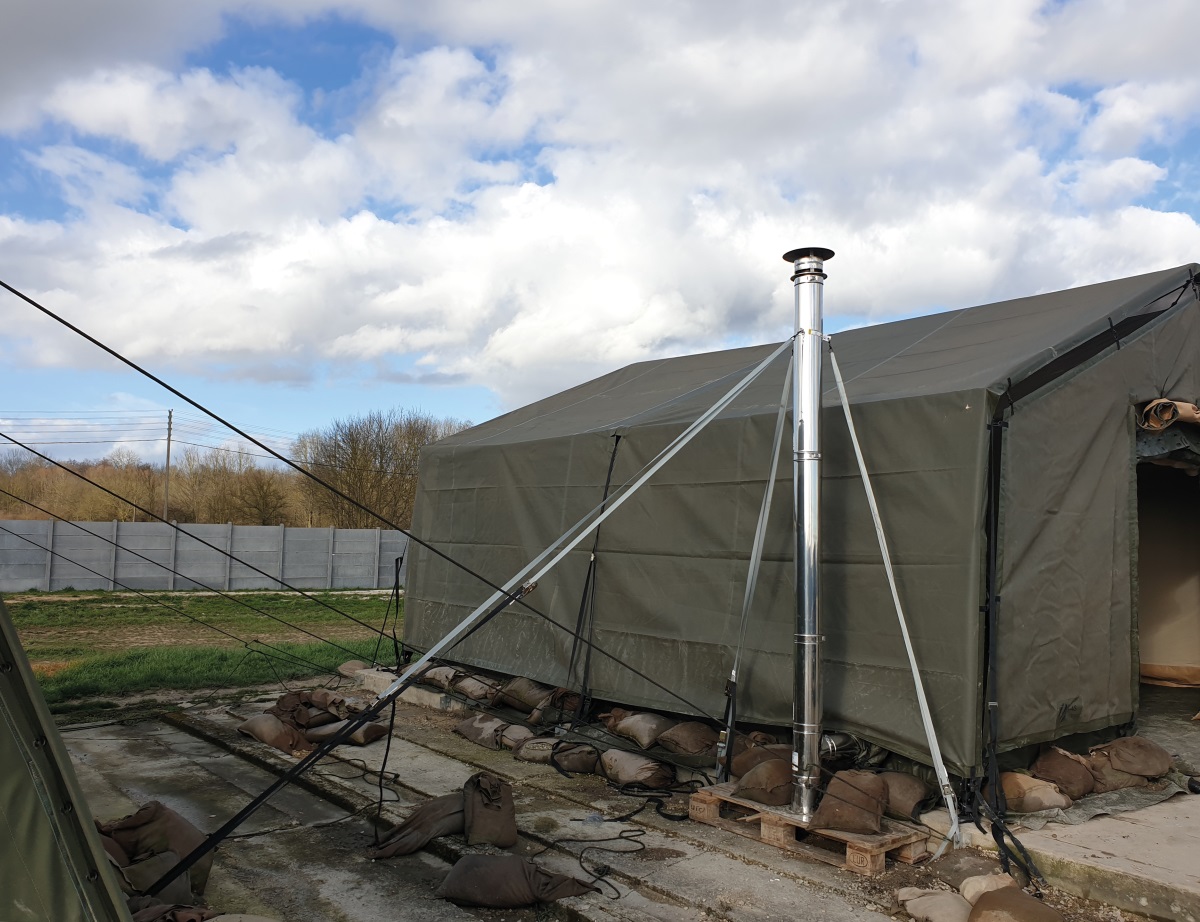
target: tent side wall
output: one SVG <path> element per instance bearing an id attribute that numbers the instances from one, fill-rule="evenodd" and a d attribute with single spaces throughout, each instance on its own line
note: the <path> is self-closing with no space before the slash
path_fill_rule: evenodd
<path id="1" fill-rule="evenodd" d="M 92 822 L 67 753 L 32 672 L 6 608 L 0 600 L 0 864 L 0 920 L 44 919 L 59 922 L 128 922 L 130 916 Z"/>
<path id="2" fill-rule="evenodd" d="M 1118 350 L 1114 347 L 1039 394 L 1017 404 L 1005 435 L 1002 489 L 999 667 L 1000 749 L 1008 749 L 1125 723 L 1133 717 L 1137 704 L 1138 660 L 1136 607 L 1137 527 L 1135 407 L 1162 395 L 1194 402 L 1200 397 L 1200 310 L 1189 296 L 1186 303 L 1154 320 Z"/>
<path id="3" fill-rule="evenodd" d="M 686 704 L 601 656 L 593 656 L 590 683 L 596 697 L 677 712 L 719 714 L 736 638 L 751 544 L 770 457 L 775 415 L 757 411 L 717 420 L 602 526 L 597 562 L 595 643 L 686 699 Z M 855 411 L 947 762 L 964 772 L 978 761 L 980 700 L 979 604 L 987 393 L 972 392 L 861 404 Z M 509 577 L 601 499 L 613 439 L 592 433 L 538 441 L 431 447 L 423 458 L 414 524 L 417 533 L 498 583 Z M 928 760 L 912 684 L 864 493 L 839 405 L 825 406 L 823 557 L 827 724 L 859 733 L 895 751 Z M 792 638 L 794 626 L 790 457 L 784 451 L 740 686 L 739 712 L 745 719 L 786 725 L 792 718 Z M 563 685 L 580 677 L 567 675 L 572 638 L 530 614 L 511 608 L 455 651 L 450 659 Z M 487 596 L 486 587 L 422 549 L 410 561 L 405 638 L 421 648 L 433 643 Z M 576 624 L 588 554 L 581 549 L 540 585 L 529 601 L 563 624 Z M 613 484 L 629 479 L 684 427 L 675 420 L 625 431 L 617 455 Z"/>

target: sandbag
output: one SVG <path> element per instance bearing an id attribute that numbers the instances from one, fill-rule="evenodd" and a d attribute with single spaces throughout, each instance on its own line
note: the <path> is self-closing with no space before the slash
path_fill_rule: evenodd
<path id="1" fill-rule="evenodd" d="M 498 750 L 502 748 L 501 738 L 504 731 L 509 725 L 504 721 L 498 718 L 484 714 L 476 714 L 454 726 L 453 732 L 472 742 L 493 750 Z"/>
<path id="2" fill-rule="evenodd" d="M 464 826 L 467 845 L 491 844 L 503 848 L 510 848 L 517 843 L 517 830 L 511 785 L 489 772 L 483 771 L 471 776 L 464 785 L 462 794 L 464 802 Z"/>
<path id="3" fill-rule="evenodd" d="M 1090 770 L 1088 760 L 1069 753 L 1057 747 L 1052 747 L 1041 753 L 1030 769 L 1034 777 L 1053 783 L 1063 793 L 1073 801 L 1092 793 L 1095 787 L 1095 782 Z"/>
<path id="4" fill-rule="evenodd" d="M 130 894 L 142 894 L 165 874 L 179 863 L 181 857 L 172 851 L 166 851 L 131 864 L 118 870 L 118 882 L 123 892 Z M 166 885 L 155 897 L 162 902 L 174 905 L 190 905 L 195 902 L 188 875 L 180 874 Z"/>
<path id="5" fill-rule="evenodd" d="M 310 741 L 294 727 L 286 724 L 274 715 L 264 713 L 249 719 L 236 728 L 238 733 L 255 739 L 288 754 L 311 751 L 314 747 Z"/>
<path id="6" fill-rule="evenodd" d="M 527 713 L 536 708 L 551 695 L 553 689 L 524 677 L 515 677 L 508 680 L 501 688 L 495 698 L 495 704 L 508 706 Z"/>
<path id="7" fill-rule="evenodd" d="M 170 852 L 183 856 L 188 855 L 206 840 L 207 836 L 176 812 L 158 801 L 150 801 L 133 814 L 103 825 L 101 831 L 116 840 L 125 853 L 135 861 L 154 855 Z M 203 896 L 214 855 L 210 852 L 193 865 L 189 873 L 192 891 L 198 896 Z"/>
<path id="8" fill-rule="evenodd" d="M 522 742 L 513 750 L 514 757 L 519 760 L 539 764 L 553 764 L 564 772 L 573 773 L 595 773 L 600 753 L 591 745 L 579 743 L 570 743 L 551 737 L 533 737 Z"/>
<path id="9" fill-rule="evenodd" d="M 341 676 L 352 679 L 356 677 L 358 672 L 369 668 L 368 664 L 360 660 L 350 660 L 337 667 L 337 671 Z"/>
<path id="10" fill-rule="evenodd" d="M 346 739 L 341 742 L 362 746 L 367 745 L 386 736 L 389 728 L 381 724 L 372 722 L 367 722 L 360 726 Z M 328 740 L 345 728 L 349 721 L 343 720 L 335 723 L 315 728 L 305 731 L 305 739 L 314 744 L 319 744 Z"/>
<path id="11" fill-rule="evenodd" d="M 1115 770 L 1148 778 L 1156 778 L 1165 774 L 1171 769 L 1172 757 L 1162 746 L 1144 737 L 1132 736 L 1116 739 L 1109 743 L 1091 748 L 1089 752 L 1105 751 L 1108 755 L 1110 764 Z"/>
<path id="12" fill-rule="evenodd" d="M 128 902 L 133 922 L 205 922 L 216 917 L 216 913 L 210 910 L 188 905 L 162 903 L 155 897 L 135 897 Z"/>
<path id="13" fill-rule="evenodd" d="M 527 727 L 520 724 L 510 724 L 505 727 L 500 736 L 500 742 L 504 749 L 514 750 L 524 741 L 534 737 L 534 732 Z"/>
<path id="14" fill-rule="evenodd" d="M 641 755 L 616 749 L 608 749 L 600 758 L 601 772 L 608 780 L 620 785 L 637 784 L 656 789 L 669 787 L 675 780 L 674 770 L 671 766 Z"/>
<path id="15" fill-rule="evenodd" d="M 562 771 L 569 773 L 582 773 L 586 774 L 595 773 L 600 759 L 599 751 L 591 745 L 579 743 L 569 743 L 560 740 L 550 754 L 550 763 Z"/>
<path id="16" fill-rule="evenodd" d="M 707 724 L 697 721 L 686 721 L 677 724 L 660 735 L 656 741 L 670 752 L 686 755 L 697 755 L 710 754 L 715 756 L 719 736 L 718 731 Z"/>
<path id="17" fill-rule="evenodd" d="M 1008 809 L 1015 813 L 1032 813 L 1050 809 L 1065 809 L 1071 805 L 1071 799 L 1050 782 L 1017 772 L 1001 772 L 1000 779 Z"/>
<path id="18" fill-rule="evenodd" d="M 880 832 L 883 812 L 888 799 L 887 782 L 880 775 L 860 770 L 838 771 L 830 781 L 817 809 L 810 826 L 816 829 L 824 828 L 852 832 L 876 834 Z"/>
<path id="19" fill-rule="evenodd" d="M 534 710 L 529 714 L 529 722 L 535 725 L 545 725 L 557 723 L 569 716 L 573 716 L 580 707 L 581 699 L 579 694 L 568 689 L 560 687 L 555 689 L 547 698 L 538 703 Z M 586 719 L 586 713 L 581 715 Z"/>
<path id="20" fill-rule="evenodd" d="M 99 820 L 93 819 L 94 826 L 106 852 L 116 867 L 124 867 L 131 863 L 128 855 L 114 839 L 103 832 L 103 825 Z"/>
<path id="21" fill-rule="evenodd" d="M 758 765 L 771 760 L 782 759 L 790 762 L 792 751 L 790 746 L 778 743 L 769 745 L 757 745 L 751 746 L 734 756 L 730 769 L 730 774 L 736 778 L 746 774 Z"/>
<path id="22" fill-rule="evenodd" d="M 564 875 L 555 874 L 539 867 L 527 859 L 512 855 L 467 855 L 456 862 L 437 892 L 438 896 L 460 905 L 493 908 L 513 908 L 541 903 L 550 903 L 566 897 L 578 896 L 597 890 L 594 886 Z"/>
<path id="23" fill-rule="evenodd" d="M 677 722 L 664 716 L 648 712 L 630 712 L 621 708 L 613 708 L 610 712 L 600 715 L 600 719 L 611 732 L 633 740 L 644 749 L 650 748 L 663 733 L 675 726 Z"/>
<path id="24" fill-rule="evenodd" d="M 782 806 L 791 802 L 793 779 L 790 762 L 780 759 L 773 759 L 759 764 L 740 778 L 734 788 L 734 793 L 741 798 L 773 806 Z"/>
<path id="25" fill-rule="evenodd" d="M 974 904 L 968 918 L 968 922 L 1061 922 L 1063 916 L 1057 911 L 1017 887 L 1005 887 L 983 893 Z"/>
<path id="26" fill-rule="evenodd" d="M 312 707 L 320 709 L 333 714 L 341 719 L 347 719 L 351 716 L 355 709 L 347 702 L 345 698 L 327 689 L 315 689 L 302 694 L 308 704 Z"/>
<path id="27" fill-rule="evenodd" d="M 485 681 L 473 676 L 466 675 L 457 679 L 453 684 L 453 689 L 472 700 L 481 701 L 491 701 L 494 697 L 498 690 L 498 685 L 493 682 Z"/>
<path id="28" fill-rule="evenodd" d="M 453 684 L 458 675 L 457 670 L 446 666 L 430 666 L 416 678 L 419 683 L 436 687 L 447 691 Z"/>
<path id="29" fill-rule="evenodd" d="M 368 851 L 368 858 L 381 859 L 410 854 L 420 849 L 434 838 L 464 832 L 464 796 L 462 790 L 430 800 L 417 808 L 401 823 L 388 830 L 379 846 Z"/>
<path id="30" fill-rule="evenodd" d="M 305 729 L 311 729 L 337 722 L 341 719 L 336 713 L 316 707 L 309 706 L 307 709 L 306 721 L 304 725 Z"/>
<path id="31" fill-rule="evenodd" d="M 1089 754 L 1089 769 L 1094 781 L 1094 793 L 1106 793 L 1117 790 L 1134 787 L 1145 786 L 1148 782 L 1144 776 L 1123 771 L 1112 766 L 1109 753 L 1102 748 Z"/>
<path id="32" fill-rule="evenodd" d="M 903 820 L 917 820 L 921 808 L 933 792 L 932 788 L 921 779 L 905 772 L 885 772 L 880 775 L 887 785 L 888 797 L 885 809 L 886 815 Z"/>

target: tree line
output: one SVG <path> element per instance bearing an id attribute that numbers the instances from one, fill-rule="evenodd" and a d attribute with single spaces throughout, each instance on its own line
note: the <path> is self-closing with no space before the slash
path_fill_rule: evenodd
<path id="1" fill-rule="evenodd" d="M 43 519 L 51 517 L 20 500 L 38 505 L 54 516 L 75 521 L 151 521 L 136 506 L 162 516 L 166 491 L 167 518 L 180 522 L 354 528 L 376 528 L 380 521 L 315 481 L 262 455 L 251 445 L 232 448 L 199 449 L 188 445 L 172 456 L 169 484 L 165 464 L 146 462 L 128 448 L 119 448 L 100 460 L 59 462 L 104 488 L 100 489 L 64 470 L 16 448 L 0 453 L 0 486 L 8 495 L 0 494 L 0 519 Z M 471 425 L 453 418 L 439 418 L 417 411 L 396 409 L 337 420 L 325 427 L 301 434 L 292 445 L 291 459 L 330 486 L 403 528 L 410 527 L 416 491 L 418 457 L 423 447 Z"/>

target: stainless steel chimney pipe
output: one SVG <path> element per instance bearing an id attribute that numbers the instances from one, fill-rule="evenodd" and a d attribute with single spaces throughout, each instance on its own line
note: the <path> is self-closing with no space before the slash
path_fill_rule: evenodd
<path id="1" fill-rule="evenodd" d="M 793 424 L 795 559 L 796 630 L 794 642 L 793 749 L 792 761 L 793 783 L 792 809 L 804 823 L 813 819 L 819 789 L 822 722 L 819 520 L 820 494 L 820 428 L 823 333 L 822 323 L 824 263 L 835 255 L 830 249 L 807 247 L 789 251 L 782 258 L 793 265 L 796 337 L 793 342 Z"/>

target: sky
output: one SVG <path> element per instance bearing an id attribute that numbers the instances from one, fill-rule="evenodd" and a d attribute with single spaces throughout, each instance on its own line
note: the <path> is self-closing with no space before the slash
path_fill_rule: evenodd
<path id="1" fill-rule="evenodd" d="M 478 422 L 635 361 L 783 339 L 792 328 L 792 293 L 783 251 L 806 244 L 834 248 L 825 298 L 828 331 L 1079 285 L 1200 260 L 1200 85 L 1187 0 L 1068 0 L 1064 2 L 917 0 L 653 3 L 441 0 L 200 0 L 185 4 L 146 0 L 5 0 L 0 36 L 0 278 L 232 421 L 279 443 L 340 418 L 398 406 Z M 196 444 L 226 444 L 193 410 L 6 292 L 0 295 L 0 424 L 61 456 L 97 457 L 119 444 L 154 459 L 168 407 L 194 418 Z"/>

